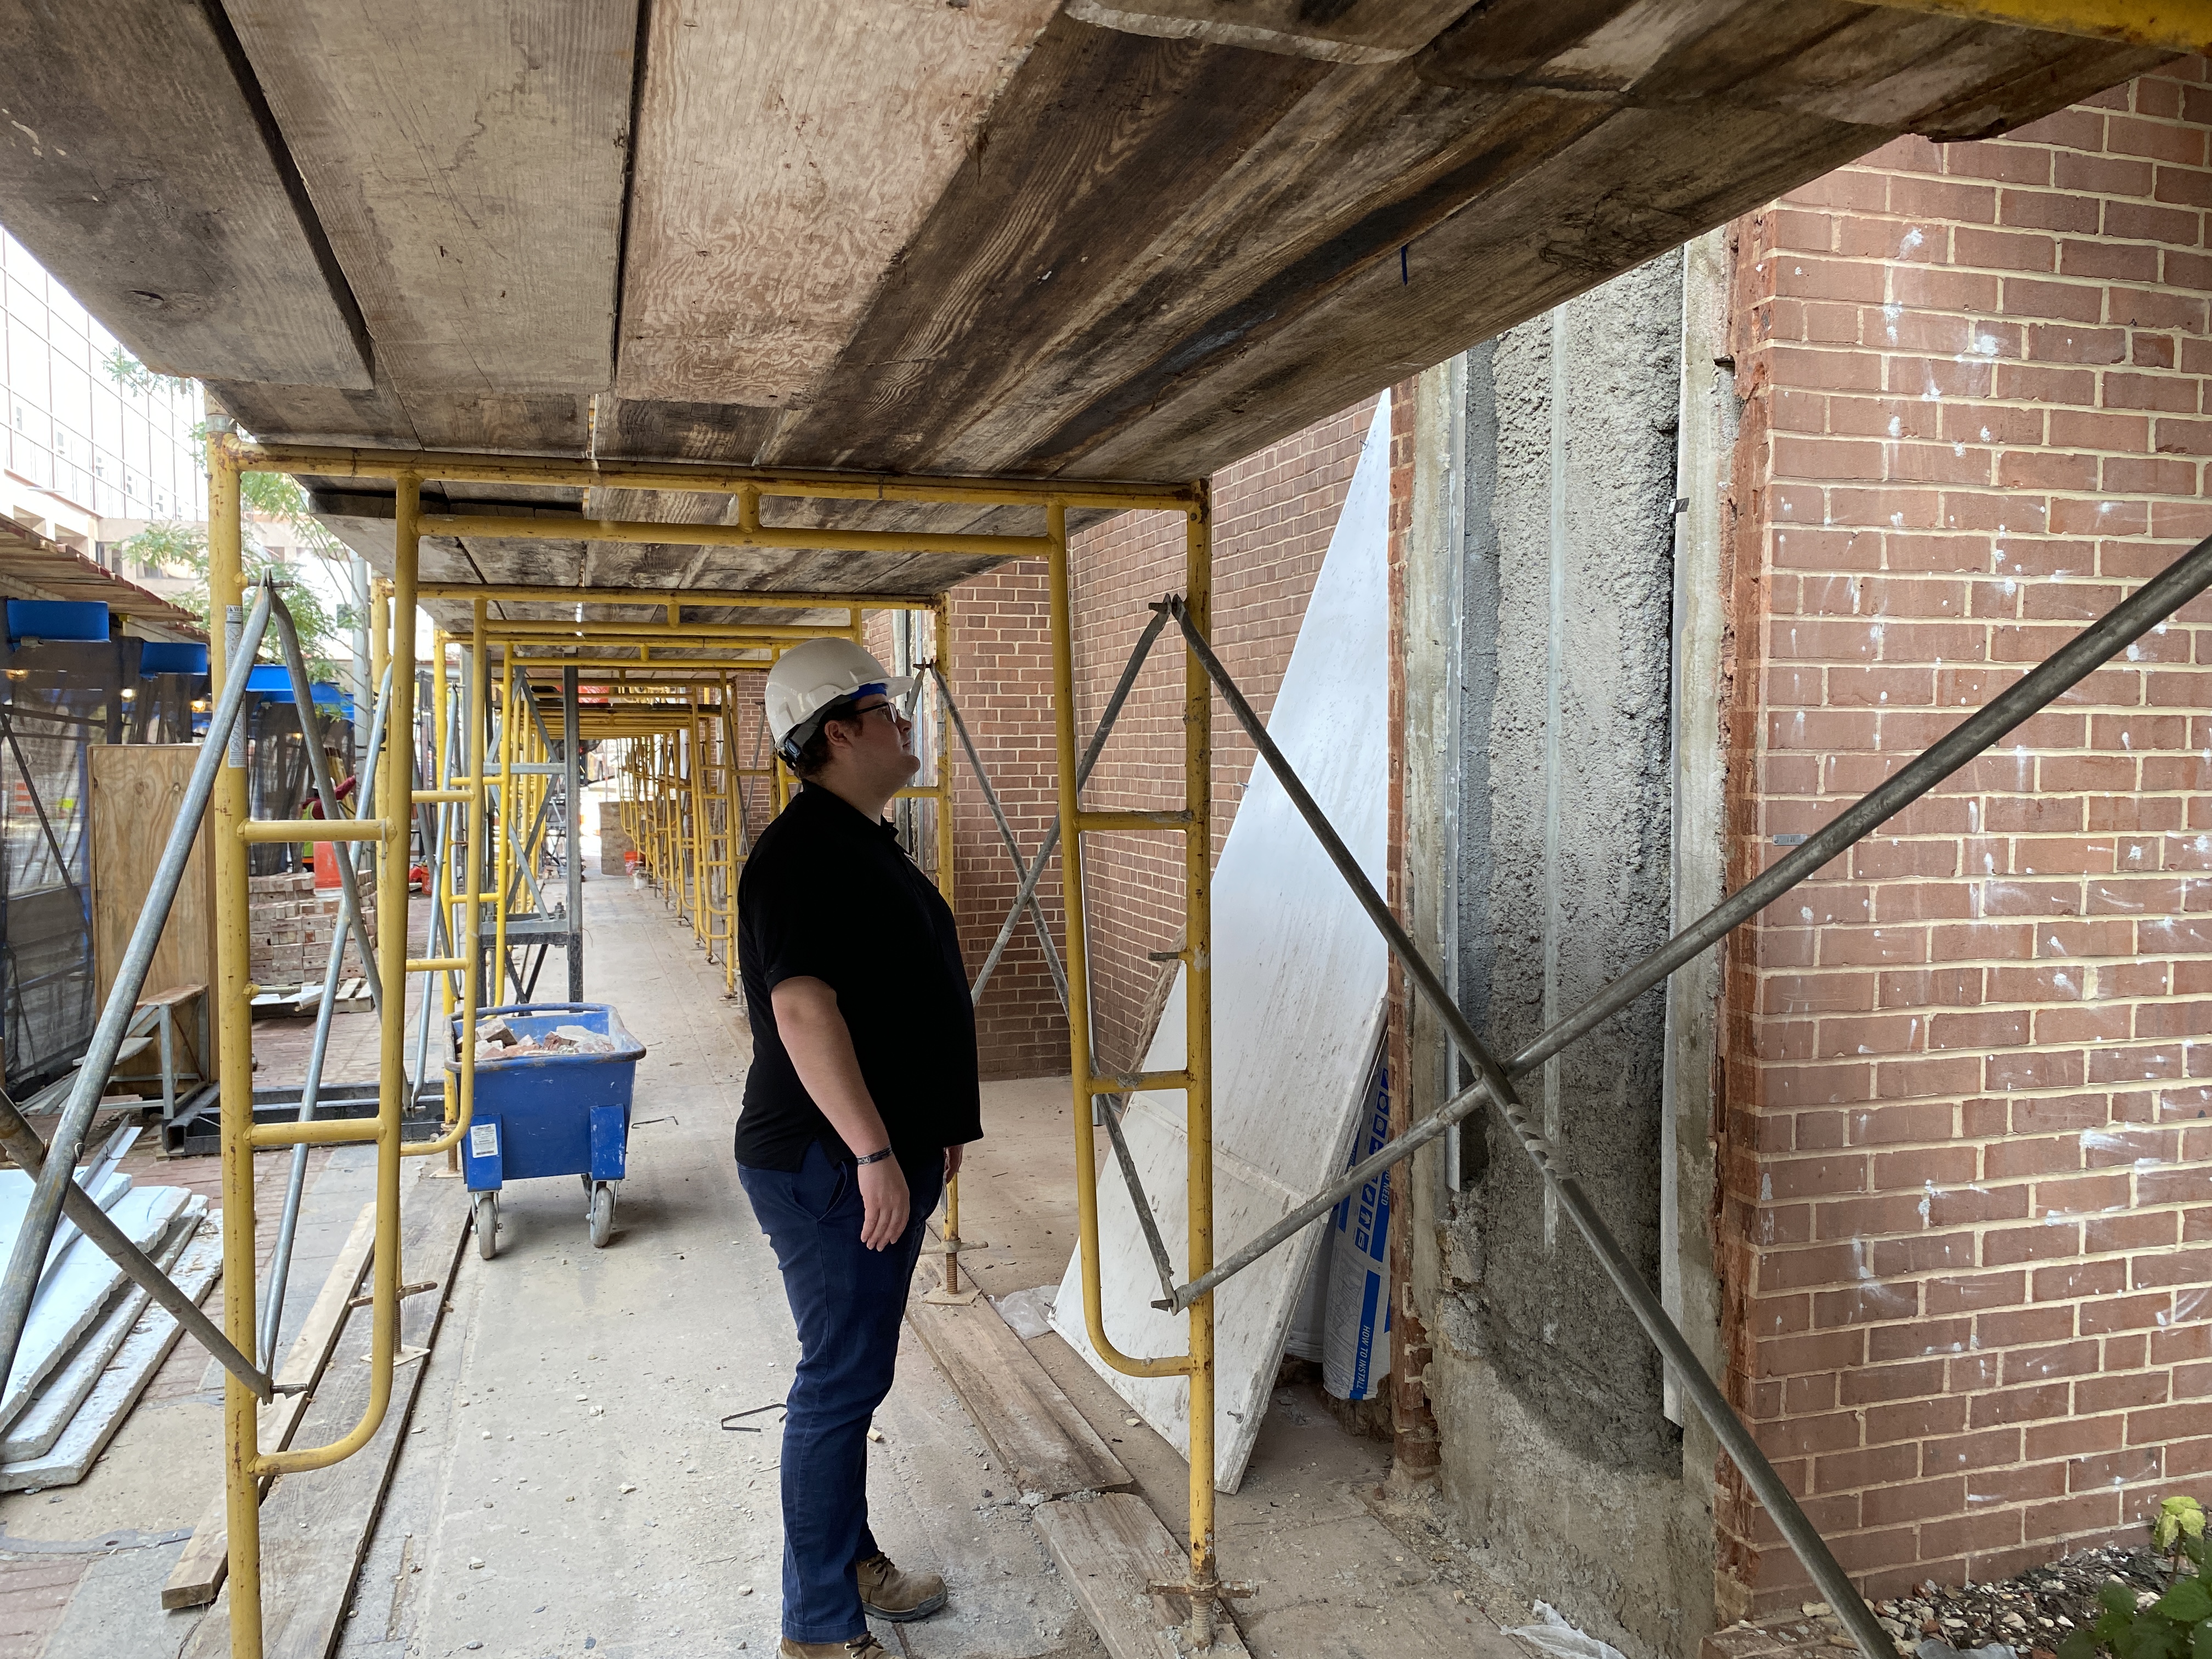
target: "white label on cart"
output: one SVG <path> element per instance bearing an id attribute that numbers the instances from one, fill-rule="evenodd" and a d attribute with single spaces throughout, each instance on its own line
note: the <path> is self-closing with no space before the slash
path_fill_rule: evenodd
<path id="1" fill-rule="evenodd" d="M 478 1158 L 493 1158 L 498 1156 L 497 1124 L 487 1122 L 472 1125 L 470 1133 L 470 1151 L 471 1156 Z"/>

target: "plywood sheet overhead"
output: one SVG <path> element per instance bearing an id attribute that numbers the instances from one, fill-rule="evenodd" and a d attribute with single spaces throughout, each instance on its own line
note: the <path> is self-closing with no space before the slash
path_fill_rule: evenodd
<path id="1" fill-rule="evenodd" d="M 148 365 L 172 374 L 360 390 L 371 385 L 368 337 L 263 107 L 234 75 L 220 19 L 199 6 L 167 0 L 119 0 L 95 6 L 3 0 L 0 21 L 0 217 L 49 271 Z"/>
<path id="2" fill-rule="evenodd" d="M 376 343 L 380 370 L 410 408 L 422 395 L 594 394 L 609 384 L 637 21 L 635 0 L 586 0 L 549 7 L 518 0 L 457 5 L 410 0 L 367 6 L 335 0 L 227 0 L 226 8 Z"/>
<path id="3" fill-rule="evenodd" d="M 653 8 L 639 120 L 639 147 L 617 390 L 624 398 L 791 408 L 836 356 L 904 246 L 954 173 L 970 162 L 976 136 L 1000 89 L 1056 9 L 1056 0 L 994 0 L 953 8 L 939 0 L 811 0 L 803 6 L 731 6 L 682 0 Z"/>
<path id="4" fill-rule="evenodd" d="M 2007 131 L 2150 68 L 2172 49 L 2014 27 L 1940 0 L 821 0 L 786 7 L 686 0 L 348 7 L 335 0 L 55 8 L 0 0 L 23 50 L 1 56 L 0 216 L 149 362 L 199 375 L 254 435 L 277 441 L 936 473 L 1184 479 L 1206 475 L 1907 131 L 1948 141 Z M 646 583 L 709 579 L 719 561 L 587 549 L 580 540 L 549 562 Z M 963 529 L 985 515 L 862 501 L 787 511 L 855 526 Z M 727 499 L 593 490 L 592 517 L 726 520 Z M 757 577 L 866 584 L 894 579 L 863 559 L 808 559 Z"/>
<path id="5" fill-rule="evenodd" d="M 1272 775 L 1256 762 L 1213 878 L 1213 1221 L 1217 1261 L 1263 1231 L 1343 1170 L 1381 1032 L 1388 965 L 1385 944 Z M 1387 574 L 1389 398 L 1381 398 L 1268 721 L 1268 730 L 1371 880 L 1382 884 L 1388 791 L 1385 747 L 1370 738 L 1388 724 Z M 1216 1294 L 1216 1485 L 1236 1490 L 1267 1408 L 1295 1309 L 1325 1222 L 1226 1282 Z M 1133 1357 L 1163 1357 L 1188 1352 L 1188 1322 L 1152 1306 L 1162 1292 L 1122 1176 L 1109 1157 L 1097 1178 L 1103 1317 L 1107 1339 Z M 1178 1091 L 1133 1096 L 1124 1131 L 1179 1278 L 1188 1276 L 1186 1102 Z M 1054 1324 L 1121 1396 L 1188 1457 L 1189 1389 L 1183 1378 L 1130 1378 L 1103 1364 L 1088 1338 L 1077 1259 L 1070 1261 L 1055 1302 Z M 1186 984 L 1179 971 L 1143 1069 L 1174 1072 L 1185 1065 Z"/>

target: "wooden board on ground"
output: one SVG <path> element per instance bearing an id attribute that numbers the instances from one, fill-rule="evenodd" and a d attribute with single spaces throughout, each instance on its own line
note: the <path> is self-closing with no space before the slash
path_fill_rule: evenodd
<path id="1" fill-rule="evenodd" d="M 1076 1492 L 1121 1489 L 1133 1485 L 1131 1475 L 986 1297 L 965 1306 L 935 1305 L 916 1299 L 908 1302 L 908 1318 L 1021 1492 L 1057 1498 Z"/>
<path id="2" fill-rule="evenodd" d="M 1106 1493 L 1092 1498 L 1057 1501 L 1037 1506 L 1032 1518 L 1070 1590 L 1090 1620 L 1112 1659 L 1192 1659 L 1180 1638 L 1188 1607 L 1182 1598 L 1147 1594 L 1148 1584 L 1181 1581 L 1188 1573 L 1188 1556 L 1141 1498 L 1127 1493 Z M 1217 1659 L 1236 1659 L 1248 1651 L 1231 1623 L 1218 1617 L 1211 1653 Z"/>
<path id="3" fill-rule="evenodd" d="M 27 1491 L 74 1484 L 84 1478 L 182 1334 L 174 1315 L 155 1306 L 143 1314 L 51 1451 L 42 1457 L 0 1469 L 0 1491 Z M 204 1220 L 172 1277 L 197 1304 L 221 1275 L 222 1246 L 219 1225 Z"/>
<path id="4" fill-rule="evenodd" d="M 373 1257 L 376 1206 L 364 1204 L 276 1379 L 281 1383 L 297 1386 L 303 1391 L 281 1395 L 260 1412 L 259 1444 L 267 1450 L 288 1448 L 332 1353 L 345 1323 L 349 1301 L 356 1293 Z M 228 1571 L 227 1504 L 226 1492 L 219 1485 L 164 1587 L 161 1601 L 165 1610 L 202 1606 L 216 1599 Z"/>
<path id="5" fill-rule="evenodd" d="M 144 1315 L 151 1293 L 132 1283 L 111 1304 L 109 1311 L 40 1388 L 28 1407 L 0 1439 L 0 1464 L 11 1465 L 46 1455 L 61 1437 L 114 1357 Z M 148 1253 L 157 1265 L 174 1277 L 176 1263 L 196 1236 L 207 1209 L 204 1200 L 195 1196 L 172 1225 L 160 1245 Z"/>
<path id="6" fill-rule="evenodd" d="M 393 1468 L 425 1366 L 419 1362 L 398 1365 L 386 1418 L 364 1449 L 333 1467 L 280 1479 L 262 1504 L 262 1563 L 264 1659 L 325 1659 L 335 1641 Z M 402 1283 L 432 1281 L 435 1287 L 401 1303 L 398 1340 L 402 1350 L 430 1348 L 467 1234 L 469 1194 L 461 1182 L 424 1180 L 414 1182 L 402 1219 Z M 369 1346 L 372 1312 L 364 1307 L 348 1321 L 319 1389 L 300 1423 L 298 1438 L 308 1444 L 327 1443 L 358 1423 L 369 1396 L 373 1367 L 359 1361 Z M 179 1659 L 222 1659 L 230 1652 L 228 1587 L 183 1647 Z"/>

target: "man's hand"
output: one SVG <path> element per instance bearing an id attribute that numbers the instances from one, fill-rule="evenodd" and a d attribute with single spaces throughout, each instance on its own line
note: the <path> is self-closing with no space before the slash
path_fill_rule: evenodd
<path id="1" fill-rule="evenodd" d="M 894 1157 L 856 1167 L 864 1206 L 861 1242 L 868 1249 L 882 1251 L 901 1239 L 910 1218 L 910 1192 L 897 1159 Z"/>
<path id="2" fill-rule="evenodd" d="M 945 1174 L 947 1180 L 957 1176 L 963 1165 L 964 1147 L 959 1145 L 955 1145 L 946 1148 L 945 1152 Z"/>

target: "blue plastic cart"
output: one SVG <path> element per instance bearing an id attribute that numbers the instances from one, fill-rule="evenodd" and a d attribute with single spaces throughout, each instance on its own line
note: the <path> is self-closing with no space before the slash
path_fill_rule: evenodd
<path id="1" fill-rule="evenodd" d="M 489 1261 L 497 1253 L 498 1192 L 509 1179 L 580 1176 L 586 1193 L 591 1243 L 603 1248 L 612 1232 L 616 1183 L 624 1177 L 635 1067 L 645 1051 L 609 1004 L 559 1003 L 521 1005 L 481 1010 L 479 1023 L 501 1016 L 516 1034 L 543 1038 L 561 1025 L 576 1025 L 616 1040 L 613 1052 L 532 1053 L 508 1059 L 477 1060 L 471 1128 L 463 1139 L 463 1165 L 480 1254 Z M 460 1020 L 453 1020 L 456 1054 L 446 1064 L 458 1074 Z"/>

